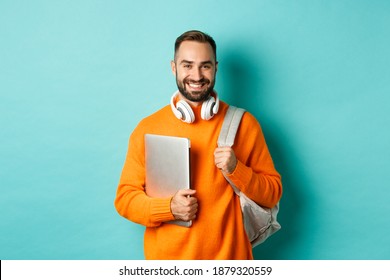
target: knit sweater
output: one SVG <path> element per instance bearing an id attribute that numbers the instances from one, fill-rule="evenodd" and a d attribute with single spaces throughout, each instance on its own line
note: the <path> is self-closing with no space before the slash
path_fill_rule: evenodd
<path id="1" fill-rule="evenodd" d="M 214 151 L 217 146 L 217 140 L 228 105 L 221 101 L 219 111 L 212 119 L 207 121 L 200 118 L 200 107 L 193 108 L 196 118 L 195 122 L 191 124 L 185 123 L 177 119 L 171 110 L 170 106 L 166 106 L 140 122 L 131 135 L 129 141 L 128 151 L 118 187 L 115 205 L 119 214 L 133 222 L 146 226 L 144 237 L 144 253 L 146 259 L 214 259 L 253 259 L 251 246 L 244 229 L 239 199 L 235 194 L 221 172 L 214 164 Z M 196 218 L 189 228 L 163 222 L 174 220 L 170 207 L 172 197 L 150 198 L 145 193 L 145 168 L 144 137 L 146 133 L 190 138 L 191 144 L 191 188 L 196 190 L 195 196 L 198 201 L 198 210 Z M 233 148 L 237 158 L 237 165 L 234 171 L 228 176 L 237 187 L 250 198 L 259 204 L 268 207 L 273 207 L 280 200 L 282 193 L 281 177 L 275 169 L 260 126 L 256 119 L 247 111 L 242 119 Z"/>

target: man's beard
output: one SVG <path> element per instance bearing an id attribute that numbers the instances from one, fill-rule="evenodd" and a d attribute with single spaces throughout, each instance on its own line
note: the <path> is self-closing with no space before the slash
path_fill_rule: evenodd
<path id="1" fill-rule="evenodd" d="M 211 81 L 205 78 L 200 79 L 202 80 L 197 81 L 185 79 L 181 82 L 177 79 L 176 78 L 176 82 L 178 89 L 183 96 L 188 100 L 194 102 L 199 102 L 207 100 L 210 95 L 213 91 L 215 83 L 215 79 Z M 198 91 L 194 90 L 190 91 L 186 89 L 187 87 L 187 83 L 203 84 L 207 84 L 207 88 Z"/>

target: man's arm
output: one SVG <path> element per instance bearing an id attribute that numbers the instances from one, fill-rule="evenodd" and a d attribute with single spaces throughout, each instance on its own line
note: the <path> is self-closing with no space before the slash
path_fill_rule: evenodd
<path id="1" fill-rule="evenodd" d="M 274 167 L 272 159 L 267 147 L 260 125 L 251 114 L 245 113 L 241 124 L 237 134 L 235 144 L 233 148 L 227 147 L 219 147 L 215 149 L 214 156 L 215 166 L 227 175 L 238 188 L 250 198 L 259 204 L 266 207 L 272 208 L 280 200 L 282 193 L 281 177 Z"/>

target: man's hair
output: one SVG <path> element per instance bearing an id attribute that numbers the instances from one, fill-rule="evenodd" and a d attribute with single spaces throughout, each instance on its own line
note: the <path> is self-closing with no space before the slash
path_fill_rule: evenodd
<path id="1" fill-rule="evenodd" d="M 212 47 L 215 58 L 215 60 L 217 59 L 216 52 L 216 44 L 213 38 L 209 35 L 203 32 L 196 30 L 192 30 L 184 33 L 177 38 L 175 42 L 175 48 L 174 50 L 175 54 L 174 54 L 176 59 L 176 54 L 182 42 L 187 41 L 194 41 L 202 43 L 209 43 Z"/>

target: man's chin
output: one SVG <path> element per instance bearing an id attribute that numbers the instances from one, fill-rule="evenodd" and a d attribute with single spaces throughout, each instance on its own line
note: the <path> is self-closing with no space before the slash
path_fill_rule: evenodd
<path id="1" fill-rule="evenodd" d="M 189 93 L 190 98 L 197 101 L 202 101 L 206 99 L 207 99 L 208 95 L 207 92 L 203 92 L 193 91 Z"/>
<path id="2" fill-rule="evenodd" d="M 190 101 L 197 102 L 202 102 L 206 100 L 209 96 L 209 94 L 202 93 L 196 94 L 197 93 L 193 93 L 191 94 L 186 98 L 190 100 Z"/>
<path id="3" fill-rule="evenodd" d="M 206 100 L 209 96 L 211 91 L 191 91 L 179 89 L 181 93 L 184 97 L 190 101 L 195 102 L 201 102 Z"/>

